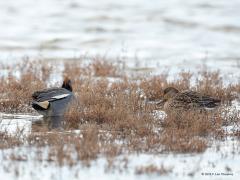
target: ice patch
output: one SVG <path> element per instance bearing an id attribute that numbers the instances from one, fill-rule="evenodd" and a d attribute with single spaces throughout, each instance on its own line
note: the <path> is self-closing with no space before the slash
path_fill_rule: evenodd
<path id="1" fill-rule="evenodd" d="M 21 133 L 21 135 L 28 135 L 31 131 L 32 122 L 37 121 L 43 116 L 37 116 L 18 114 L 10 114 L 0 113 L 0 132 L 6 132 L 9 134 L 16 135 L 14 134 Z"/>

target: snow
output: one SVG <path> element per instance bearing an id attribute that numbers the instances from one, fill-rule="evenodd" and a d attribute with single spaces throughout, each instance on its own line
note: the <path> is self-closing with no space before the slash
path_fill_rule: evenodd
<path id="1" fill-rule="evenodd" d="M 108 168 L 108 163 L 106 157 L 99 157 L 95 160 L 91 162 L 91 166 L 87 167 L 80 162 L 72 167 L 66 165 L 60 166 L 53 162 L 49 162 L 46 157 L 43 161 L 38 161 L 36 158 L 40 150 L 35 147 L 25 145 L 13 148 L 0 150 L 1 153 L 0 158 L 1 163 L 0 168 L 0 179 L 10 179 L 8 180 L 19 178 L 27 180 L 34 179 L 48 180 L 55 179 L 81 179 L 95 180 L 96 178 L 110 180 L 114 179 L 119 180 L 123 179 L 128 180 L 139 179 L 143 180 L 148 179 L 174 179 L 178 178 L 183 179 L 236 179 L 240 178 L 240 170 L 239 166 L 240 162 L 240 144 L 239 140 L 229 136 L 224 140 L 214 141 L 212 146 L 208 148 L 204 153 L 196 154 L 176 154 L 170 153 L 152 154 L 142 153 L 136 154 L 134 153 L 118 155 L 114 160 L 114 166 L 118 168 Z M 20 114 L 10 114 L 0 113 L 0 131 L 5 131 L 11 134 L 21 131 L 24 135 L 28 135 L 31 131 L 31 126 L 32 122 L 39 120 L 41 116 L 26 115 Z M 146 166 L 149 165 L 154 165 L 159 167 L 163 166 L 167 169 L 171 169 L 171 172 L 165 175 L 151 174 L 142 173 L 142 175 L 136 174 L 136 169 L 142 166 Z M 11 154 L 18 155 L 25 158 L 21 161 L 15 161 L 11 160 Z M 230 133 L 236 130 L 236 126 L 224 126 L 223 129 Z M 154 115 L 162 118 L 166 116 L 165 112 L 155 110 Z M 42 147 L 41 151 L 43 155 L 49 151 L 49 147 Z M 128 163 L 126 170 L 124 167 L 123 160 L 127 158 Z M 239 102 L 234 102 L 235 108 L 238 109 Z M 76 130 L 75 133 L 79 134 L 81 130 Z"/>
<path id="2" fill-rule="evenodd" d="M 239 154 L 233 154 L 233 147 L 239 145 L 239 142 L 232 140 L 222 142 L 217 142 L 216 146 L 220 144 L 221 148 L 218 152 L 215 146 L 211 147 L 205 152 L 201 154 L 131 154 L 127 156 L 121 155 L 114 160 L 114 164 L 119 168 L 115 169 L 107 169 L 107 162 L 105 158 L 101 157 L 91 163 L 90 167 L 86 167 L 79 162 L 76 166 L 70 167 L 66 165 L 61 167 L 56 165 L 56 164 L 45 161 L 36 161 L 35 157 L 36 149 L 30 147 L 10 149 L 1 151 L 2 155 L 0 159 L 2 163 L 0 167 L 0 179 L 16 179 L 15 171 L 20 171 L 18 176 L 22 179 L 42 179 L 46 180 L 55 179 L 65 179 L 66 177 L 69 179 L 82 179 L 95 180 L 96 178 L 108 180 L 119 179 L 129 180 L 136 179 L 174 179 L 178 178 L 185 179 L 204 179 L 208 178 L 219 179 L 238 179 L 240 175 L 240 171 L 239 166 L 240 158 Z M 172 169 L 172 172 L 166 175 L 148 174 L 139 175 L 135 173 L 136 168 L 152 164 L 158 166 L 162 165 L 167 169 Z M 12 162 L 2 156 L 8 157 L 13 151 L 17 154 L 21 154 L 26 156 L 27 161 L 22 161 Z M 127 157 L 129 163 L 127 169 L 125 170 L 121 161 Z M 212 175 L 206 175 L 206 173 L 215 173 Z M 227 167 L 232 168 L 228 173 Z M 4 169 L 9 168 L 9 172 Z M 230 175 L 223 175 L 222 173 L 228 174 Z"/>

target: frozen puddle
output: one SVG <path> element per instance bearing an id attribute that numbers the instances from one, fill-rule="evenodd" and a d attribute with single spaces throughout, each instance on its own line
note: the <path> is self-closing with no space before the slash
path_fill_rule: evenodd
<path id="1" fill-rule="evenodd" d="M 10 114 L 0 113 L 0 132 L 6 132 L 13 135 L 19 133 L 21 133 L 21 135 L 27 135 L 31 132 L 32 122 L 38 121 L 40 120 L 42 116 L 36 116 L 21 114 Z"/>

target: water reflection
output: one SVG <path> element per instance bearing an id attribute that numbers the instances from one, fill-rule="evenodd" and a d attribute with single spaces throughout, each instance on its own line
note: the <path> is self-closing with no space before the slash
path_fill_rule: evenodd
<path id="1" fill-rule="evenodd" d="M 53 116 L 51 117 L 42 118 L 41 120 L 33 122 L 32 125 L 32 132 L 37 132 L 45 130 L 46 131 L 47 129 L 47 131 L 55 129 L 53 130 L 63 130 L 63 123 L 64 117 L 62 116 Z"/>

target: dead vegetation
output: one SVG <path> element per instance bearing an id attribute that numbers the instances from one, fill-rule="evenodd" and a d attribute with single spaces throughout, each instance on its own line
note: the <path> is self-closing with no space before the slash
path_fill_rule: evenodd
<path id="1" fill-rule="evenodd" d="M 165 175 L 169 174 L 172 170 L 172 168 L 167 168 L 163 165 L 162 165 L 159 167 L 155 165 L 151 164 L 150 165 L 137 167 L 135 171 L 135 173 L 139 175 L 143 174 L 147 174 L 149 175 L 153 174 L 160 175 Z"/>
<path id="2" fill-rule="evenodd" d="M 7 74 L 0 79 L 1 86 L 0 91 L 1 102 L 0 111 L 3 112 L 8 112 L 12 113 L 19 112 L 31 112 L 31 108 L 29 108 L 29 103 L 31 99 L 31 94 L 35 91 L 42 88 L 46 87 L 50 74 L 52 70 L 52 66 L 44 61 L 36 62 L 32 62 L 28 60 L 24 60 L 23 62 L 10 67 L 5 67 L 2 65 L 1 69 L 7 70 Z"/>
<path id="3" fill-rule="evenodd" d="M 6 133 L 8 132 L 0 132 L 0 149 L 6 149 L 15 147 L 19 146 L 23 144 L 21 140 L 20 140 L 18 136 L 12 136 L 8 134 Z"/>
<path id="4" fill-rule="evenodd" d="M 61 166 L 67 164 L 71 166 L 80 161 L 87 166 L 95 159 L 102 155 L 106 156 L 109 162 L 109 167 L 113 164 L 111 160 L 124 152 L 135 153 L 143 152 L 150 153 L 174 152 L 175 153 L 203 153 L 211 144 L 211 140 L 224 138 L 227 134 L 222 131 L 222 126 L 231 125 L 239 125 L 240 122 L 239 111 L 232 112 L 228 107 L 231 103 L 239 94 L 240 84 L 224 85 L 220 72 L 199 71 L 197 78 L 193 73 L 187 72 L 180 72 L 174 81 L 168 81 L 168 75 L 164 73 L 156 76 L 132 78 L 125 71 L 122 64 L 114 63 L 98 58 L 85 65 L 80 61 L 71 61 L 64 64 L 64 70 L 61 72 L 63 76 L 68 76 L 73 82 L 73 89 L 77 100 L 72 103 L 65 115 L 64 132 L 48 132 L 48 128 L 40 128 L 33 132 L 27 139 L 28 144 L 39 148 L 49 146 L 47 161 L 53 161 Z M 1 66 L 0 69 L 7 69 L 8 73 L 1 77 L 0 100 L 0 111 L 9 113 L 18 112 L 33 112 L 30 105 L 31 99 L 31 94 L 36 90 L 48 87 L 48 83 L 52 74 L 58 69 L 60 65 L 46 63 L 45 61 L 36 62 L 34 61 L 25 61 L 24 63 L 20 63 L 13 67 L 7 67 Z M 212 114 L 197 114 L 194 112 L 183 113 L 179 120 L 174 117 L 168 116 L 164 120 L 154 117 L 152 113 L 156 107 L 148 104 L 146 100 L 158 100 L 162 95 L 163 89 L 169 86 L 173 86 L 181 90 L 190 89 L 214 96 L 221 99 L 224 106 Z M 151 165 L 144 167 L 139 167 L 136 171 L 137 174 L 148 173 L 166 174 L 171 171 L 162 166 L 158 167 Z M 22 144 L 16 140 L 1 134 L 1 139 L 0 149 L 11 147 Z M 192 80 L 196 85 L 191 87 Z M 234 134 L 239 137 L 239 131 Z M 72 132 L 80 129 L 79 133 Z M 115 77 L 114 81 L 108 77 Z M 15 155 L 12 159 L 18 159 Z M 43 160 L 43 157 L 38 158 Z"/>

